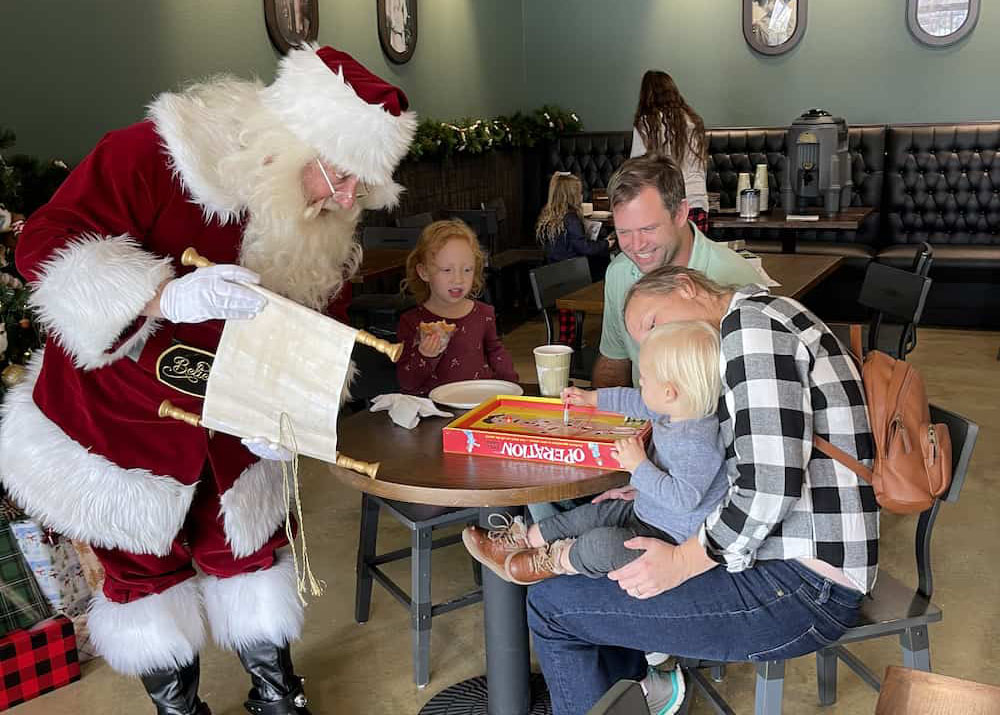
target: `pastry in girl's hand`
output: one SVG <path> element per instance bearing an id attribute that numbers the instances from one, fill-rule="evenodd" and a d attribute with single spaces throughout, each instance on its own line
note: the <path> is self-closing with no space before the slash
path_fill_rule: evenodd
<path id="1" fill-rule="evenodd" d="M 420 334 L 422 339 L 432 334 L 437 333 L 445 343 L 449 340 L 457 325 L 442 320 L 430 322 L 421 322 L 419 325 Z"/>

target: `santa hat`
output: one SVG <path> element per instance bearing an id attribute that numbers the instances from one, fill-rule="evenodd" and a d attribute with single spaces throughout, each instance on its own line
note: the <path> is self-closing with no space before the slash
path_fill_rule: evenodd
<path id="1" fill-rule="evenodd" d="M 275 81 L 262 90 L 262 102 L 300 139 L 317 150 L 322 157 L 337 168 L 354 174 L 373 187 L 393 186 L 392 171 L 406 154 L 415 131 L 417 122 L 415 113 L 408 111 L 408 100 L 402 91 L 371 73 L 349 55 L 332 48 L 311 45 L 292 50 L 281 60 Z"/>

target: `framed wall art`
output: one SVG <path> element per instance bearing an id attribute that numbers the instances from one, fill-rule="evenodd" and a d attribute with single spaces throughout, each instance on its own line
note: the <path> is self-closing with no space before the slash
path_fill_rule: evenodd
<path id="1" fill-rule="evenodd" d="M 383 51 L 390 61 L 399 64 L 407 63 L 412 57 L 417 41 L 417 0 L 376 0 L 378 31 L 380 43 Z"/>
<path id="2" fill-rule="evenodd" d="M 907 25 L 914 38 L 926 45 L 936 47 L 948 46 L 958 42 L 972 32 L 978 20 L 980 11 L 980 0 L 907 0 Z"/>
<path id="3" fill-rule="evenodd" d="M 316 41 L 318 36 L 318 10 L 319 0 L 264 0 L 265 21 L 268 34 L 274 46 L 284 55 L 289 49 L 310 42 Z"/>
<path id="4" fill-rule="evenodd" d="M 743 34 L 748 45 L 756 52 L 766 55 L 778 55 L 789 51 L 800 42 L 806 30 L 807 18 L 807 0 L 743 0 L 742 17 Z"/>

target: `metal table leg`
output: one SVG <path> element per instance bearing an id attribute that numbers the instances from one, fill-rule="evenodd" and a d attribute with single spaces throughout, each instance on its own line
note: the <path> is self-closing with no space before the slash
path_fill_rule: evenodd
<path id="1" fill-rule="evenodd" d="M 551 707 L 543 679 L 530 673 L 530 655 L 525 603 L 526 588 L 502 580 L 489 570 L 485 568 L 482 573 L 483 578 L 485 639 L 487 675 L 460 682 L 440 692 L 421 709 L 420 715 L 551 715 Z M 519 507 L 507 508 L 484 508 L 480 510 L 480 525 L 487 529 L 489 514 L 506 513 L 512 517 L 522 515 L 523 509 Z"/>

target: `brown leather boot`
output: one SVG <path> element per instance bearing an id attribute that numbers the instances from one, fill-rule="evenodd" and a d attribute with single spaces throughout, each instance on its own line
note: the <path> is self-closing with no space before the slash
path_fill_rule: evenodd
<path id="1" fill-rule="evenodd" d="M 529 586 L 557 575 L 575 573 L 564 568 L 562 564 L 563 555 L 574 543 L 575 539 L 563 539 L 541 548 L 521 551 L 511 554 L 505 562 L 506 580 L 519 585 Z"/>
<path id="2" fill-rule="evenodd" d="M 503 514 L 492 514 L 490 518 L 491 530 L 487 531 L 479 527 L 468 527 L 462 531 L 463 542 L 472 557 L 495 573 L 498 577 L 509 581 L 505 568 L 505 562 L 508 556 L 519 551 L 530 548 L 527 539 L 527 529 L 521 516 L 512 518 Z"/>

